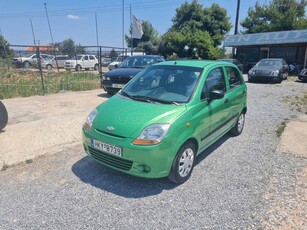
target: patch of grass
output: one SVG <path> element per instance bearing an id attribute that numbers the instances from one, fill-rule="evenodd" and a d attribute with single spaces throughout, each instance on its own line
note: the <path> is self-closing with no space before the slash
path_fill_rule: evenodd
<path id="1" fill-rule="evenodd" d="M 289 120 L 286 120 L 284 121 L 280 124 L 278 126 L 276 132 L 277 137 L 281 137 L 281 136 L 285 129 L 286 125 L 288 121 Z"/>
<path id="2" fill-rule="evenodd" d="M 43 95 L 43 89 L 42 80 L 39 72 L 34 70 L 18 70 L 14 69 L 9 71 L 7 70 L 0 70 L 0 99 L 19 97 L 26 97 L 36 95 Z M 43 72 L 44 88 L 44 94 L 52 94 L 57 93 L 61 91 L 82 91 L 96 89 L 100 88 L 100 79 L 98 73 L 83 72 L 79 73 L 75 72 Z"/>
<path id="3" fill-rule="evenodd" d="M 307 92 L 304 92 L 303 95 L 299 96 L 287 96 L 283 98 L 284 102 L 288 103 L 290 105 L 291 109 L 295 110 L 301 113 L 307 114 Z"/>

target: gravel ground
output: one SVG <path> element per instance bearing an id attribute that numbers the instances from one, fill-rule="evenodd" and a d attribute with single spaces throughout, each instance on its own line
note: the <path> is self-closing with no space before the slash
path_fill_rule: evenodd
<path id="1" fill-rule="evenodd" d="M 245 129 L 240 137 L 225 136 L 201 155 L 190 179 L 184 184 L 177 186 L 169 183 L 167 179 L 149 180 L 128 176 L 106 168 L 96 163 L 84 154 L 81 144 L 53 155 L 38 158 L 27 164 L 19 165 L 0 172 L 0 229 L 192 229 L 278 229 L 287 226 L 296 229 L 307 229 L 306 213 L 299 209 L 296 217 L 300 222 L 288 223 L 289 217 L 287 210 L 296 210 L 295 204 L 290 199 L 297 197 L 298 191 L 306 193 L 306 180 L 301 180 L 299 176 L 307 167 L 307 157 L 276 151 L 279 140 L 276 134 L 277 127 L 287 118 L 295 119 L 300 113 L 282 99 L 286 96 L 302 96 L 302 92 L 307 92 L 307 84 L 287 81 L 280 85 L 268 84 L 248 84 L 248 109 Z"/>

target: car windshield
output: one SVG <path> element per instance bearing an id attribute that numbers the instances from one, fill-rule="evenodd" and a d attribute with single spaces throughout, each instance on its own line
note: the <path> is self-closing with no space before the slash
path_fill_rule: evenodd
<path id="1" fill-rule="evenodd" d="M 125 68 L 130 67 L 139 68 L 137 67 L 143 68 L 156 63 L 163 61 L 162 58 L 158 57 L 146 56 L 134 56 L 127 58 L 120 66 L 121 68 Z"/>
<path id="2" fill-rule="evenodd" d="M 178 105 L 182 103 L 187 103 L 192 96 L 199 78 L 202 72 L 202 68 L 191 67 L 181 66 L 175 66 L 155 65 L 147 68 L 141 72 L 129 82 L 126 86 L 120 93 L 120 95 L 136 100 L 144 101 L 150 103 L 173 104 Z"/>
<path id="3" fill-rule="evenodd" d="M 74 60 L 81 60 L 83 56 L 84 55 L 78 55 L 74 57 Z"/>
<path id="4" fill-rule="evenodd" d="M 49 61 L 55 58 L 52 56 L 46 56 L 44 57 L 43 57 L 45 61 Z"/>
<path id="5" fill-rule="evenodd" d="M 260 60 L 257 64 L 256 66 L 264 67 L 265 65 L 265 67 L 269 66 L 274 67 L 282 67 L 282 62 L 278 60 L 270 60 L 266 59 L 264 60 Z"/>

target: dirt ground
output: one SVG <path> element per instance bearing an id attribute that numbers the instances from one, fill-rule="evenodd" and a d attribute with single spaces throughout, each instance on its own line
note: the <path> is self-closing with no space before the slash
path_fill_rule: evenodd
<path id="1" fill-rule="evenodd" d="M 66 92 L 57 94 L 24 98 L 7 99 L 2 101 L 5 105 L 8 112 L 9 118 L 8 124 L 4 130 L 0 131 L 0 169 L 5 167 L 36 158 L 37 157 L 43 155 L 57 153 L 68 147 L 76 145 L 81 145 L 81 128 L 84 121 L 89 112 L 99 104 L 108 98 L 102 89 L 79 92 Z"/>
<path id="2" fill-rule="evenodd" d="M 57 94 L 24 98 L 7 99 L 2 101 L 5 105 L 9 114 L 9 122 L 5 129 L 0 132 L 0 169 L 16 164 L 34 159 L 42 155 L 52 154 L 60 152 L 67 148 L 82 145 L 81 134 L 81 128 L 84 121 L 89 112 L 99 104 L 108 99 L 107 94 L 101 89 L 82 92 L 65 92 Z M 291 154 L 295 157 L 306 159 L 307 155 L 307 114 L 293 121 L 288 121 L 286 127 L 282 135 L 277 150 L 282 154 Z M 291 226 L 302 226 L 301 221 L 307 212 L 307 164 L 304 169 L 298 173 L 296 180 L 296 196 L 292 197 L 290 201 L 293 205 L 293 209 L 289 210 L 281 204 L 281 205 L 269 207 L 271 211 L 287 212 L 289 217 L 285 220 L 279 220 L 281 225 L 281 229 L 291 229 Z M 274 181 L 272 181 L 271 185 L 274 186 Z M 265 195 L 270 197 L 270 194 Z"/>

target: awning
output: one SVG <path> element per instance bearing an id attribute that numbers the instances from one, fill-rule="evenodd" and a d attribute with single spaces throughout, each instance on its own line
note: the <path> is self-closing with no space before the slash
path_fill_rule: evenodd
<path id="1" fill-rule="evenodd" d="M 226 37 L 223 44 L 226 47 L 251 46 L 254 45 L 267 45 L 284 44 L 303 43 L 307 43 L 307 30 L 294 30 L 292 31 L 284 31 L 276 32 L 258 33 L 251 34 L 237 35 L 231 35 Z"/>

